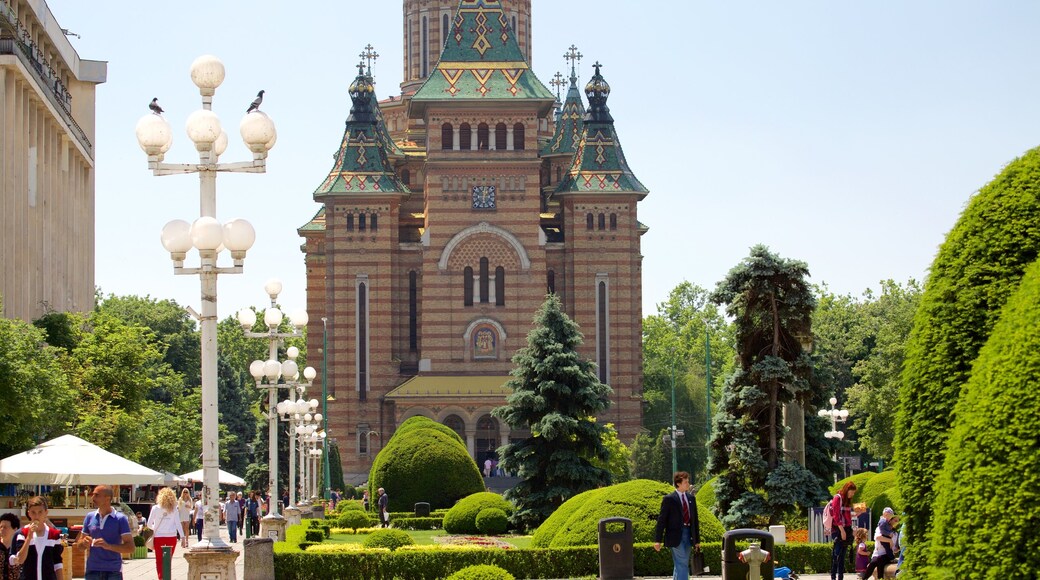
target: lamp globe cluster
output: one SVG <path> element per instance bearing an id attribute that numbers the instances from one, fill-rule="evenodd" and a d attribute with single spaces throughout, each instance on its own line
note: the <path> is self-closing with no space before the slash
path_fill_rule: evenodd
<path id="1" fill-rule="evenodd" d="M 837 399 L 832 396 L 829 400 L 831 407 L 830 409 L 819 409 L 818 416 L 822 418 L 831 418 L 832 429 L 824 433 L 825 437 L 829 439 L 836 439 L 840 441 L 844 439 L 845 434 L 837 428 L 837 423 L 843 423 L 847 420 L 849 413 L 847 409 L 838 409 L 835 407 L 837 403 Z"/>

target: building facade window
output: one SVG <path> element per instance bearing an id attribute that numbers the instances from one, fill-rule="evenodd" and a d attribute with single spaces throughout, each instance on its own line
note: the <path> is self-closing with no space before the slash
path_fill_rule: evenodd
<path id="1" fill-rule="evenodd" d="M 556 171 L 556 182 L 558 183 L 563 180 L 562 179 L 562 167 L 557 166 Z"/>
<path id="2" fill-rule="evenodd" d="M 359 455 L 368 455 L 369 451 L 369 435 L 370 429 L 368 424 L 359 424 L 357 430 L 357 436 L 358 440 L 357 445 Z"/>
<path id="3" fill-rule="evenodd" d="M 417 352 L 417 322 L 418 318 L 417 305 L 418 290 L 417 287 L 417 272 L 413 270 L 409 272 L 409 351 L 413 353 Z"/>
<path id="4" fill-rule="evenodd" d="M 441 150 L 449 150 L 453 149 L 454 137 L 454 128 L 452 124 L 447 122 L 442 124 L 441 131 Z"/>
<path id="5" fill-rule="evenodd" d="M 366 229 L 366 214 L 360 213 L 358 216 L 358 231 L 364 232 Z"/>
<path id="6" fill-rule="evenodd" d="M 487 257 L 481 257 L 479 264 L 479 283 L 480 303 L 489 303 L 489 263 Z"/>
<path id="7" fill-rule="evenodd" d="M 449 35 L 449 16 L 445 13 L 442 17 L 442 21 L 441 40 L 440 44 L 443 46 L 445 40 Z"/>
<path id="8" fill-rule="evenodd" d="M 605 214 L 603 213 L 599 213 L 598 216 L 598 229 L 600 230 L 604 230 L 605 228 Z"/>
<path id="9" fill-rule="evenodd" d="M 473 288 L 474 279 L 473 274 L 473 268 L 467 265 L 464 269 L 463 291 L 464 289 L 464 306 L 472 306 L 474 297 Z"/>
<path id="10" fill-rule="evenodd" d="M 378 225 L 378 214 L 373 213 L 370 217 L 370 230 L 374 232 L 377 231 Z"/>
<path id="11" fill-rule="evenodd" d="M 596 351 L 598 370 L 598 379 L 605 384 L 609 384 L 609 305 L 607 280 L 605 275 L 598 275 L 596 283 Z"/>
<path id="12" fill-rule="evenodd" d="M 472 129 L 470 123 L 462 123 L 459 130 L 460 132 L 459 137 L 460 145 L 460 149 L 465 150 L 471 150 L 472 142 Z"/>
<path id="13" fill-rule="evenodd" d="M 427 16 L 422 16 L 421 33 L 421 68 L 422 66 L 421 76 L 425 78 L 428 74 L 429 53 L 428 30 L 428 25 Z"/>
<path id="14" fill-rule="evenodd" d="M 586 224 L 587 230 L 591 230 L 590 231 L 594 229 L 594 217 L 592 213 L 587 213 L 586 218 Z"/>
<path id="15" fill-rule="evenodd" d="M 525 129 L 523 123 L 516 123 L 513 128 L 513 138 L 514 150 L 525 150 Z"/>
<path id="16" fill-rule="evenodd" d="M 480 150 L 489 150 L 489 126 L 484 122 L 478 124 L 477 132 L 478 148 Z"/>
<path id="17" fill-rule="evenodd" d="M 556 284 L 555 278 L 555 274 L 554 270 L 548 270 L 547 275 L 547 293 L 551 294 L 555 294 L 556 290 L 555 288 Z"/>
<path id="18" fill-rule="evenodd" d="M 357 298 L 356 311 L 357 321 L 356 325 L 357 347 L 356 357 L 357 363 L 357 372 L 356 376 L 359 399 L 366 400 L 369 386 L 368 382 L 369 376 L 369 319 L 368 315 L 369 307 L 369 300 L 367 288 L 367 275 L 359 275 L 357 285 Z"/>
<path id="19" fill-rule="evenodd" d="M 610 230 L 616 230 L 617 228 L 617 214 L 615 213 L 611 213 L 609 218 Z"/>
<path id="20" fill-rule="evenodd" d="M 505 306 L 505 284 L 504 267 L 498 266 L 495 271 L 495 302 L 496 306 Z"/>
<path id="21" fill-rule="evenodd" d="M 346 227 L 347 231 L 354 231 L 354 214 L 350 213 L 352 214 L 347 214 L 346 219 Z"/>
<path id="22" fill-rule="evenodd" d="M 407 169 L 403 169 L 401 173 L 401 180 L 404 185 L 410 185 L 410 171 Z"/>
<path id="23" fill-rule="evenodd" d="M 505 150 L 507 147 L 507 129 L 505 123 L 500 122 L 496 126 L 495 133 L 496 140 L 495 145 L 495 150 Z"/>

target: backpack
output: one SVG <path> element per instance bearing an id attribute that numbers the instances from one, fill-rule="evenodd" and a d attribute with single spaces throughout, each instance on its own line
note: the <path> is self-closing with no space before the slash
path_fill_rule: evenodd
<path id="1" fill-rule="evenodd" d="M 823 510 L 823 527 L 825 534 L 829 535 L 833 533 L 833 522 L 834 518 L 833 509 L 833 500 L 827 503 Z"/>

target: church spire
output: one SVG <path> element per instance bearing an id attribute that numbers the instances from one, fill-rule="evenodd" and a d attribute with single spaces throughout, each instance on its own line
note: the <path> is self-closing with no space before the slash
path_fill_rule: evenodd
<path id="1" fill-rule="evenodd" d="M 611 89 L 600 72 L 601 64 L 597 62 L 594 66 L 596 72 L 584 88 L 589 102 L 589 108 L 585 115 L 580 138 L 568 172 L 557 188 L 555 196 L 573 193 L 627 194 L 636 193 L 641 199 L 649 193 L 645 186 L 636 178 L 628 165 L 616 133 L 613 119 L 606 104 Z"/>
<path id="2" fill-rule="evenodd" d="M 569 86 L 566 99 L 559 114 L 553 136 L 541 151 L 542 156 L 569 155 L 574 154 L 582 132 L 585 114 L 585 108 L 577 84 L 576 64 L 582 57 L 576 46 L 572 45 L 563 56 L 570 62 L 571 70 Z"/>

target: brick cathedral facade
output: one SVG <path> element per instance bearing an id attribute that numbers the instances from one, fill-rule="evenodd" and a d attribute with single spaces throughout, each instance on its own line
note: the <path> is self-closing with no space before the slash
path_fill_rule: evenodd
<path id="1" fill-rule="evenodd" d="M 637 221 L 637 205 L 648 193 L 626 164 L 606 102 L 610 89 L 598 70 L 585 87 L 586 110 L 573 68 L 566 101 L 561 104 L 531 70 L 531 0 L 404 0 L 405 73 L 400 95 L 377 101 L 370 73 L 362 67 L 350 88 L 351 110 L 334 165 L 313 196 L 321 209 L 301 230 L 307 267 L 308 351 L 319 354 L 326 343 L 330 435 L 337 440 L 346 479 L 355 483 L 366 480 L 372 460 L 402 420 L 424 414 L 457 430 L 478 463 L 506 441 L 529 435 L 501 423 L 489 413 L 505 401 L 512 354 L 525 344 L 532 318 L 548 292 L 555 292 L 586 337 L 581 353 L 596 364 L 601 381 L 613 387 L 612 405 L 598 420 L 615 424 L 623 441 L 630 444 L 642 426 L 641 275 L 640 237 L 647 229 Z"/>

